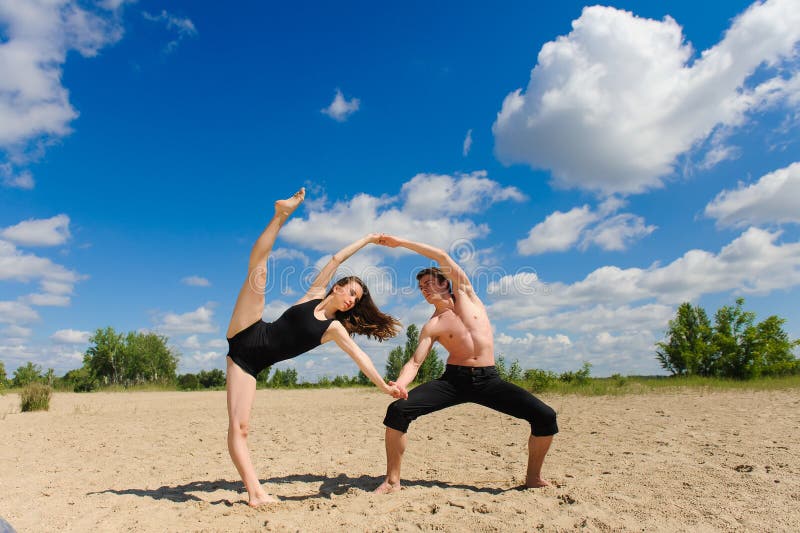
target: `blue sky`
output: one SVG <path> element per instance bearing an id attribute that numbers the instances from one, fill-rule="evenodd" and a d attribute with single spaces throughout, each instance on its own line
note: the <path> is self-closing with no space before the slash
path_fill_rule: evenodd
<path id="1" fill-rule="evenodd" d="M 79 366 L 91 332 L 101 327 L 161 332 L 181 353 L 180 372 L 224 367 L 226 325 L 245 272 L 249 248 L 271 215 L 273 201 L 306 186 L 308 200 L 284 228 L 269 265 L 271 276 L 264 319 L 272 319 L 301 295 L 305 276 L 337 249 L 367 232 L 388 232 L 442 246 L 458 258 L 469 272 L 493 319 L 497 354 L 526 366 L 561 371 L 592 363 L 595 375 L 660 373 L 653 349 L 681 301 L 692 301 L 712 312 L 742 295 L 759 319 L 780 314 L 793 338 L 799 337 L 800 223 L 800 11 L 795 0 L 696 2 L 613 2 L 591 7 L 571 1 L 545 7 L 535 2 L 284 3 L 256 2 L 225 4 L 143 1 L 0 0 L 0 357 L 9 373 L 29 360 L 62 373 Z M 429 263 L 413 255 L 369 246 L 343 267 L 366 278 L 381 305 L 407 324 L 423 324 L 431 310 L 413 289 L 413 272 Z M 305 379 L 356 373 L 356 366 L 334 346 L 323 346 L 290 362 Z M 381 344 L 358 340 L 380 368 L 399 339 Z"/>

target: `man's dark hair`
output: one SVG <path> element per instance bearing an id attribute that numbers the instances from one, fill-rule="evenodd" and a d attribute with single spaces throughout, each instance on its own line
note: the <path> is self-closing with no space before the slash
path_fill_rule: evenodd
<path id="1" fill-rule="evenodd" d="M 449 292 L 453 297 L 452 285 L 449 279 L 447 279 L 440 268 L 436 267 L 430 267 L 422 270 L 416 275 L 416 280 L 419 281 L 423 277 L 427 275 L 433 276 L 437 281 L 439 283 L 447 283 Z"/>

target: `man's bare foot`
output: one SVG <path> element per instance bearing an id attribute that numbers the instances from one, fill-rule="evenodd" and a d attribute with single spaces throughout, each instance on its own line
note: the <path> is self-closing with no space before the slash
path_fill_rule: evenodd
<path id="1" fill-rule="evenodd" d="M 301 187 L 295 194 L 288 198 L 283 200 L 279 200 L 275 202 L 275 214 L 281 216 L 287 217 L 303 202 L 305 194 L 305 188 Z"/>
<path id="2" fill-rule="evenodd" d="M 255 508 L 266 504 L 279 502 L 280 500 L 269 494 L 265 492 L 263 492 L 255 497 L 251 497 L 248 502 L 248 505 Z"/>
<path id="3" fill-rule="evenodd" d="M 550 486 L 550 483 L 540 477 L 529 480 L 526 480 L 525 487 L 530 488 L 540 488 Z"/>
<path id="4" fill-rule="evenodd" d="M 397 492 L 401 490 L 401 486 L 399 482 L 397 483 L 391 483 L 385 480 L 380 486 L 376 488 L 373 492 L 377 494 L 389 494 Z"/>

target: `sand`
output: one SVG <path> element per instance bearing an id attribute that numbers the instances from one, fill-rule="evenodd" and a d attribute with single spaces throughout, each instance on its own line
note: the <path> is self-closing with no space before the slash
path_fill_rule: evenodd
<path id="1" fill-rule="evenodd" d="M 382 417 L 390 398 L 370 389 L 258 391 L 252 419 L 250 445 L 255 465 L 267 489 L 283 500 L 258 511 L 245 506 L 243 487 L 226 452 L 225 392 L 55 393 L 48 412 L 20 413 L 17 394 L 0 395 L 0 515 L 19 532 L 66 531 L 552 531 L 796 531 L 800 522 L 800 390 L 704 392 L 693 390 L 614 397 L 541 396 L 558 411 L 560 428 L 543 471 L 554 485 L 541 489 L 517 490 L 524 479 L 529 428 L 522 422 L 475 405 L 458 406 L 420 419 L 412 424 L 403 469 L 404 489 L 395 495 L 371 495 L 385 471 Z"/>

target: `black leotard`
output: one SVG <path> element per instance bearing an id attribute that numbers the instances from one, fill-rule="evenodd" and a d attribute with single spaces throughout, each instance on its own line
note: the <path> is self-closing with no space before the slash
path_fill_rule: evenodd
<path id="1" fill-rule="evenodd" d="M 255 377 L 261 370 L 280 361 L 292 358 L 308 351 L 321 344 L 321 338 L 334 319 L 319 320 L 314 315 L 314 309 L 321 300 L 315 299 L 288 308 L 276 321 L 269 323 L 259 320 L 228 339 L 229 347 L 228 356 L 241 368 Z"/>

